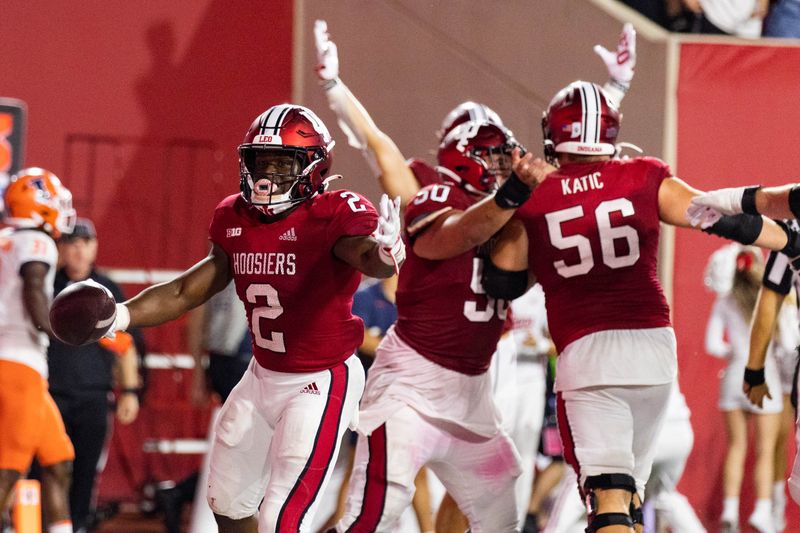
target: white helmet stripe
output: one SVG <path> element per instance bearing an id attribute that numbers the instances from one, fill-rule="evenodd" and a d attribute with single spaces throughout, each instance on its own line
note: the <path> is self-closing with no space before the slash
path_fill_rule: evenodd
<path id="1" fill-rule="evenodd" d="M 595 143 L 599 142 L 600 130 L 599 124 L 600 108 L 600 96 L 594 84 L 583 82 L 580 87 L 581 100 L 583 113 L 582 120 L 582 129 L 581 142 Z"/>
<path id="2" fill-rule="evenodd" d="M 260 127 L 260 134 L 267 134 L 278 135 L 283 119 L 287 113 L 293 106 L 286 104 L 273 106 L 264 118 Z M 266 130 L 273 130 L 269 132 Z"/>
<path id="3" fill-rule="evenodd" d="M 469 109 L 469 117 L 471 121 L 482 120 L 490 120 L 483 105 L 475 105 Z"/>
<path id="4" fill-rule="evenodd" d="M 595 119 L 595 136 L 594 143 L 600 143 L 602 106 L 601 100 L 601 96 L 598 87 L 592 82 L 591 87 L 594 98 L 596 112 Z"/>

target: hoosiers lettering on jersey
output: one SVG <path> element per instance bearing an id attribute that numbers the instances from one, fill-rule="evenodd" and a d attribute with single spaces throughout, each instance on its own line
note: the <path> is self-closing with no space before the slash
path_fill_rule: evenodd
<path id="1" fill-rule="evenodd" d="M 351 313 L 352 297 L 361 279 L 360 272 L 334 256 L 331 251 L 338 239 L 344 236 L 370 235 L 377 226 L 378 214 L 370 202 L 361 195 L 347 190 L 319 194 L 295 208 L 291 216 L 265 224 L 259 218 L 258 212 L 247 205 L 240 195 L 233 195 L 222 201 L 216 209 L 209 231 L 211 240 L 225 251 L 229 259 L 238 296 L 244 302 L 253 338 L 254 356 L 262 367 L 280 372 L 315 372 L 333 367 L 349 358 L 364 338 L 363 322 Z M 302 239 L 290 240 L 280 238 L 299 227 L 303 227 Z M 242 227 L 241 235 L 234 239 L 227 238 L 227 229 Z"/>
<path id="2" fill-rule="evenodd" d="M 271 252 L 236 252 L 231 258 L 231 262 L 233 266 L 235 275 L 245 274 L 250 275 L 258 275 L 262 274 L 275 275 L 286 275 L 293 276 L 296 272 L 296 255 L 293 253 Z"/>

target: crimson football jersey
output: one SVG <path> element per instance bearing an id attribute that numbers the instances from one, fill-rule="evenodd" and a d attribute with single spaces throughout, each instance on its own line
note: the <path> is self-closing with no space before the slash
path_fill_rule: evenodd
<path id="1" fill-rule="evenodd" d="M 657 252 L 660 228 L 658 193 L 662 181 L 671 175 L 669 167 L 659 159 L 644 157 L 580 164 L 566 164 L 548 176 L 515 216 L 525 224 L 530 243 L 529 258 L 530 268 L 545 291 L 549 328 L 558 351 L 562 351 L 569 343 L 593 332 L 617 329 L 641 329 L 670 326 L 669 309 L 657 277 Z"/>
<path id="2" fill-rule="evenodd" d="M 285 218 L 267 223 L 263 215 L 244 201 L 239 194 L 228 197 L 217 206 L 209 229 L 210 239 L 226 252 L 238 295 L 244 303 L 253 340 L 254 355 L 260 365 L 271 370 L 283 372 L 313 372 L 331 368 L 348 358 L 363 341 L 363 321 L 351 313 L 353 295 L 361 280 L 361 273 L 333 255 L 332 248 L 341 236 L 370 235 L 377 227 L 378 213 L 365 197 L 353 192 L 340 190 L 320 194 L 300 205 Z"/>
<path id="3" fill-rule="evenodd" d="M 504 300 L 497 300 L 486 295 L 481 284 L 483 263 L 489 244 L 472 249 L 458 256 L 443 260 L 427 260 L 416 255 L 411 244 L 407 249 L 407 257 L 400 272 L 396 296 L 398 319 L 395 328 L 399 337 L 421 355 L 440 365 L 463 374 L 476 375 L 486 371 L 500 336 L 509 304 Z M 476 201 L 460 187 L 443 183 L 422 188 L 405 209 L 406 238 L 409 243 L 440 215 L 452 209 L 465 210 Z"/>
<path id="4" fill-rule="evenodd" d="M 420 186 L 423 187 L 430 185 L 442 183 L 442 179 L 441 176 L 437 170 L 426 162 L 420 159 L 414 158 L 410 158 L 406 162 Z"/>

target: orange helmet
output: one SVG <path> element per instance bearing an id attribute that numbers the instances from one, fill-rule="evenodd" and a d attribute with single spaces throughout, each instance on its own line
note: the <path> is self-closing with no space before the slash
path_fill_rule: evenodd
<path id="1" fill-rule="evenodd" d="M 6 214 L 6 222 L 12 226 L 32 228 L 41 228 L 57 239 L 62 233 L 70 233 L 75 224 L 76 214 L 72 206 L 72 195 L 55 174 L 41 168 L 30 167 L 21 170 L 13 176 L 4 194 L 4 198 Z"/>

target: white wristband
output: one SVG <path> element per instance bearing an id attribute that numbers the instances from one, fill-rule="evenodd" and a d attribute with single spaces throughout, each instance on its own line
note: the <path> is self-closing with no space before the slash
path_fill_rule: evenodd
<path id="1" fill-rule="evenodd" d="M 603 86 L 603 90 L 607 93 L 607 95 L 613 99 L 615 104 L 619 107 L 622 101 L 625 96 L 627 89 L 624 84 L 615 80 L 610 80 Z"/>
<path id="2" fill-rule="evenodd" d="M 116 319 L 114 325 L 114 331 L 125 331 L 128 327 L 130 323 L 130 313 L 128 308 L 124 304 L 118 303 L 116 305 Z"/>

